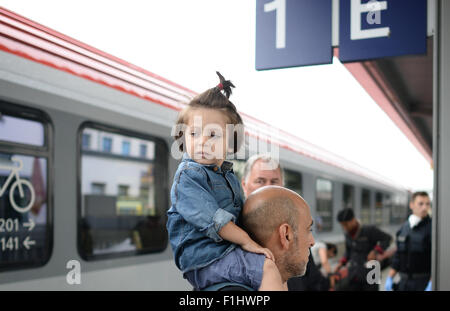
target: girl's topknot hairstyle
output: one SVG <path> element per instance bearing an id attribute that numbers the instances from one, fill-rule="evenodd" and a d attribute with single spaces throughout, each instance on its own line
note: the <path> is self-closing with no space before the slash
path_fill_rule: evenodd
<path id="1" fill-rule="evenodd" d="M 227 115 L 229 123 L 235 125 L 240 125 L 235 128 L 234 135 L 234 141 L 231 142 L 234 147 L 234 153 L 236 153 L 240 148 L 242 144 L 244 135 L 242 119 L 235 106 L 229 99 L 233 88 L 235 87 L 231 81 L 225 79 L 217 70 L 216 72 L 220 80 L 218 85 L 209 89 L 193 98 L 185 109 L 180 112 L 175 125 L 180 129 L 183 128 L 178 125 L 187 124 L 189 115 L 192 110 L 198 108 L 215 109 L 222 110 Z M 183 131 L 178 129 L 174 136 L 176 140 L 183 136 Z M 183 143 L 180 147 L 180 151 L 184 151 Z"/>
<path id="2" fill-rule="evenodd" d="M 227 98 L 228 100 L 230 96 L 232 92 L 232 91 L 231 87 L 235 87 L 230 80 L 225 80 L 225 79 L 217 70 L 216 73 L 219 76 L 220 82 L 216 87 L 216 89 L 220 91 L 222 90 L 224 91 Z"/>

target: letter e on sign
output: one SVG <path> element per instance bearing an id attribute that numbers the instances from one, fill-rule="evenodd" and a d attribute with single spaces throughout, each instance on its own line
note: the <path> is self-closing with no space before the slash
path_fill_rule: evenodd
<path id="1" fill-rule="evenodd" d="M 341 62 L 349 62 L 405 55 L 426 54 L 427 25 L 427 0 L 341 0 L 339 3 L 339 58 Z"/>

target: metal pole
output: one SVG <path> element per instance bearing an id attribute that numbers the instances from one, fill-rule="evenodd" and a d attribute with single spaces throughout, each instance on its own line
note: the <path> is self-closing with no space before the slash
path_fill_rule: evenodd
<path id="1" fill-rule="evenodd" d="M 450 290 L 450 226 L 446 225 L 450 217 L 450 171 L 450 53 L 450 1 L 442 0 L 436 1 L 436 21 L 434 39 L 434 65 L 433 84 L 433 152 L 434 174 L 433 213 L 433 242 L 432 261 L 433 265 L 432 270 L 433 290 Z"/>

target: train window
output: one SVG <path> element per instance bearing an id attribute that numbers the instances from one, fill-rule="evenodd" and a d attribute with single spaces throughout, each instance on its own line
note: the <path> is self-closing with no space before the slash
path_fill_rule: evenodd
<path id="1" fill-rule="evenodd" d="M 371 200 L 370 196 L 371 194 L 370 190 L 366 189 L 362 189 L 362 195 L 360 219 L 362 224 L 370 224 L 371 220 Z"/>
<path id="2" fill-rule="evenodd" d="M 316 184 L 316 214 L 317 212 L 316 221 L 316 226 L 318 231 L 332 231 L 333 227 L 333 185 L 331 181 L 323 179 L 317 179 Z"/>
<path id="3" fill-rule="evenodd" d="M 399 224 L 403 222 L 406 219 L 407 215 L 407 208 L 408 210 L 407 203 L 407 199 L 405 195 L 396 194 L 394 196 L 391 210 L 390 219 L 390 223 L 393 224 Z"/>
<path id="4" fill-rule="evenodd" d="M 82 139 L 82 145 L 83 149 L 89 149 L 90 147 L 91 139 L 91 135 L 89 134 L 83 134 Z"/>
<path id="5" fill-rule="evenodd" d="M 379 226 L 383 224 L 383 194 L 379 192 L 376 192 L 375 195 L 375 216 L 374 214 L 375 220 L 375 225 Z"/>
<path id="6" fill-rule="evenodd" d="M 50 259 L 52 240 L 52 235 L 51 176 L 49 175 L 51 163 L 51 128 L 49 118 L 40 112 L 3 103 L 0 109 L 0 271 L 42 266 Z"/>
<path id="7" fill-rule="evenodd" d="M 108 137 L 103 137 L 103 147 L 102 151 L 105 152 L 111 153 L 112 151 L 112 138 Z"/>
<path id="8" fill-rule="evenodd" d="M 128 156 L 130 153 L 130 147 L 131 145 L 129 141 L 123 141 L 122 144 L 122 154 L 126 156 Z"/>
<path id="9" fill-rule="evenodd" d="M 19 144 L 23 144 L 37 146 L 44 146 L 44 124 L 38 121 L 24 118 L 8 115 L 0 111 L 0 141 L 5 141 L 14 143 Z"/>
<path id="10" fill-rule="evenodd" d="M 384 197 L 384 206 L 383 223 L 384 225 L 388 225 L 390 221 L 390 217 L 392 209 L 392 207 L 391 194 L 385 194 Z"/>
<path id="11" fill-rule="evenodd" d="M 96 194 L 103 195 L 105 193 L 105 189 L 106 185 L 103 183 L 95 183 L 95 182 L 91 184 L 91 192 L 92 194 Z"/>
<path id="12" fill-rule="evenodd" d="M 354 206 L 354 186 L 346 184 L 344 184 L 343 187 L 343 197 L 342 208 L 353 208 Z"/>
<path id="13" fill-rule="evenodd" d="M 145 144 L 141 144 L 140 147 L 140 156 L 144 158 L 147 156 L 147 145 Z"/>
<path id="14" fill-rule="evenodd" d="M 294 191 L 300 195 L 303 195 L 302 180 L 302 174 L 293 170 L 285 169 L 284 172 L 284 177 L 285 187 L 289 189 Z"/>
<path id="15" fill-rule="evenodd" d="M 166 214 L 168 206 L 167 179 L 168 151 L 165 144 L 162 140 L 99 126 L 88 124 L 81 129 L 80 136 L 80 179 L 78 243 L 80 254 L 85 260 L 89 260 L 148 253 L 163 250 L 167 247 Z M 92 139 L 89 148 L 85 148 L 83 141 L 84 136 L 89 134 Z M 145 153 L 141 152 L 145 146 Z"/>

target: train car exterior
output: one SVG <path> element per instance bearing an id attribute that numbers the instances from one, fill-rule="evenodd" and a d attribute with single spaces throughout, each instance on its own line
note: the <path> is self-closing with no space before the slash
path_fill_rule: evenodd
<path id="1" fill-rule="evenodd" d="M 170 187 L 179 159 L 173 156 L 171 130 L 178 112 L 196 93 L 190 90 L 4 9 L 0 8 L 0 186 L 0 290 L 188 290 L 192 289 L 175 266 L 165 227 Z M 286 186 L 300 193 L 310 205 L 317 227 L 316 238 L 337 243 L 343 242 L 343 235 L 335 216 L 342 207 L 352 207 L 363 223 L 374 223 L 393 233 L 407 216 L 407 190 L 343 159 L 244 114 L 248 142 L 244 155 L 248 156 L 265 149 L 277 152 L 285 172 Z M 235 161 L 236 172 L 240 175 L 244 159 Z"/>

